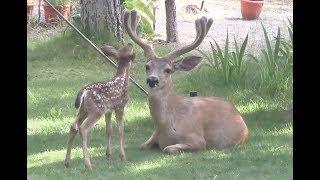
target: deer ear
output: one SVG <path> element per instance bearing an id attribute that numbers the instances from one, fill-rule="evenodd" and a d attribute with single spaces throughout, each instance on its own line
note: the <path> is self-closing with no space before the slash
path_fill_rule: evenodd
<path id="1" fill-rule="evenodd" d="M 174 71 L 188 71 L 192 69 L 198 65 L 201 61 L 202 57 L 196 56 L 188 56 L 184 58 L 183 58 L 180 60 L 173 63 L 173 65 Z"/>
<path id="2" fill-rule="evenodd" d="M 118 59 L 118 52 L 114 47 L 110 46 L 106 46 L 108 45 L 101 47 L 101 51 L 107 56 L 112 57 L 116 59 Z"/>

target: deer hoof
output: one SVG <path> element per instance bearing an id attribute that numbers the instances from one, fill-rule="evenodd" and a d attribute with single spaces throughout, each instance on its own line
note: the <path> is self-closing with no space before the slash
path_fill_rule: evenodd
<path id="1" fill-rule="evenodd" d="M 180 152 L 180 150 L 178 148 L 174 147 L 172 147 L 168 146 L 164 148 L 163 151 L 164 152 L 167 154 L 175 154 Z"/>
<path id="2" fill-rule="evenodd" d="M 143 150 L 150 149 L 150 148 L 149 144 L 143 143 L 142 145 L 141 143 L 140 150 Z"/>
<path id="3" fill-rule="evenodd" d="M 106 156 L 108 160 L 112 160 L 113 158 L 113 157 L 111 153 L 106 153 Z"/>

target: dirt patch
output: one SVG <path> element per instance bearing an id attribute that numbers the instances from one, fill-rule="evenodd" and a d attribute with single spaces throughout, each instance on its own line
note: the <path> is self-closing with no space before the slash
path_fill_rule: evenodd
<path id="1" fill-rule="evenodd" d="M 204 41 L 200 46 L 199 49 L 206 50 L 210 50 L 210 42 L 216 41 L 221 46 L 223 46 L 228 32 L 229 34 L 230 49 L 233 50 L 233 37 L 236 37 L 238 42 L 242 42 L 249 32 L 249 39 L 247 48 L 247 52 L 256 55 L 261 53 L 261 51 L 265 46 L 264 36 L 261 24 L 264 25 L 268 33 L 269 38 L 273 39 L 276 35 L 279 26 L 280 27 L 282 36 L 288 38 L 287 26 L 289 18 L 293 23 L 293 0 L 266 0 L 259 19 L 251 21 L 243 20 L 241 15 L 240 0 L 225 0 L 205 1 L 203 11 L 191 11 L 186 7 L 200 7 L 202 1 L 196 0 L 176 0 L 177 16 L 177 25 L 178 29 L 179 43 L 172 44 L 169 46 L 175 48 L 187 43 L 191 43 L 194 39 L 196 34 L 194 24 L 194 20 L 203 16 L 213 19 L 213 24 Z M 28 25 L 28 37 L 43 36 L 50 36 L 56 33 L 63 32 L 68 28 L 66 24 L 55 25 L 45 24 L 43 21 L 43 15 L 41 15 L 41 21 L 40 25 Z M 158 8 L 156 15 L 156 30 L 157 36 L 154 38 L 161 42 L 166 39 L 165 14 L 165 10 L 164 1 L 157 1 L 156 5 Z M 38 10 L 34 10 L 34 17 L 37 17 Z M 40 12 L 43 11 L 41 7 Z"/>
<path id="2" fill-rule="evenodd" d="M 264 48 L 265 44 L 261 23 L 264 25 L 268 33 L 270 39 L 276 36 L 276 34 L 279 26 L 281 30 L 281 34 L 288 38 L 288 34 L 287 30 L 288 20 L 289 18 L 293 23 L 293 0 L 288 0 L 266 1 L 265 2 L 259 19 L 251 21 L 243 20 L 241 15 L 240 0 L 225 0 L 205 1 L 203 7 L 206 10 L 196 14 L 187 12 L 186 7 L 189 5 L 195 5 L 200 7 L 202 1 L 194 0 L 176 0 L 177 16 L 177 22 L 179 41 L 175 46 L 181 46 L 181 44 L 191 43 L 194 39 L 196 34 L 194 20 L 203 16 L 213 19 L 213 24 L 200 48 L 204 50 L 210 50 L 210 45 L 209 41 L 213 42 L 213 38 L 219 45 L 223 46 L 226 38 L 227 30 L 229 34 L 229 40 L 231 44 L 231 49 L 233 49 L 233 36 L 235 36 L 238 42 L 242 42 L 249 32 L 249 39 L 247 48 L 247 52 L 255 55 L 261 53 L 260 49 Z M 159 35 L 155 38 L 166 39 L 165 15 L 164 6 L 164 1 L 158 1 L 157 4 L 158 8 L 156 16 L 156 33 Z"/>

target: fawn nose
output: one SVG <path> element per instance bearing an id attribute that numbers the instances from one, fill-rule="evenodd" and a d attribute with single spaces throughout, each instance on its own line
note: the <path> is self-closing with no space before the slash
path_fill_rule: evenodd
<path id="1" fill-rule="evenodd" d="M 147 78 L 147 84 L 152 88 L 157 86 L 159 82 L 158 80 L 159 79 L 153 76 L 151 76 Z"/>

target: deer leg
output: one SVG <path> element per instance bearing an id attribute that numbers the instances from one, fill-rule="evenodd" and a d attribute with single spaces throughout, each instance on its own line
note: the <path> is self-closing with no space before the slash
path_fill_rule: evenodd
<path id="1" fill-rule="evenodd" d="M 158 132 L 156 129 L 151 136 L 147 141 L 142 144 L 141 143 L 140 149 L 143 150 L 149 149 L 153 147 L 158 144 L 157 140 Z"/>
<path id="2" fill-rule="evenodd" d="M 106 129 L 106 133 L 108 137 L 107 147 L 106 154 L 107 158 L 111 159 L 112 157 L 112 153 L 111 140 L 112 130 L 112 126 L 111 117 L 112 113 L 107 113 L 106 115 L 105 113 Z"/>
<path id="3" fill-rule="evenodd" d="M 83 152 L 84 159 L 84 163 L 86 168 L 87 169 L 91 170 L 92 168 L 91 162 L 90 160 L 89 153 L 87 147 L 87 136 L 89 132 L 92 127 L 98 120 L 101 116 L 103 114 L 97 113 L 90 113 L 92 114 L 88 115 L 87 119 L 83 122 L 79 128 L 79 132 L 81 137 L 81 145 Z"/>
<path id="4" fill-rule="evenodd" d="M 124 109 L 119 110 L 115 111 L 116 118 L 118 126 L 119 132 L 120 149 L 120 159 L 124 161 L 126 160 L 126 156 L 124 148 L 125 144 L 124 139 L 124 130 L 123 113 Z"/>
<path id="5" fill-rule="evenodd" d="M 80 116 L 82 115 L 78 114 L 75 121 L 74 122 L 70 127 L 69 136 L 67 146 L 67 150 L 65 158 L 64 164 L 66 167 L 70 167 L 71 151 L 74 141 L 75 137 L 79 130 L 79 126 L 81 123 L 81 121 L 86 117 L 84 116 Z"/>
<path id="6" fill-rule="evenodd" d="M 202 141 L 195 143 L 191 144 L 187 143 L 188 144 L 178 144 L 170 145 L 164 148 L 163 151 L 164 152 L 168 154 L 174 154 L 179 153 L 183 151 L 194 151 L 198 150 L 205 149 L 206 145 L 205 145 L 204 141 Z"/>

